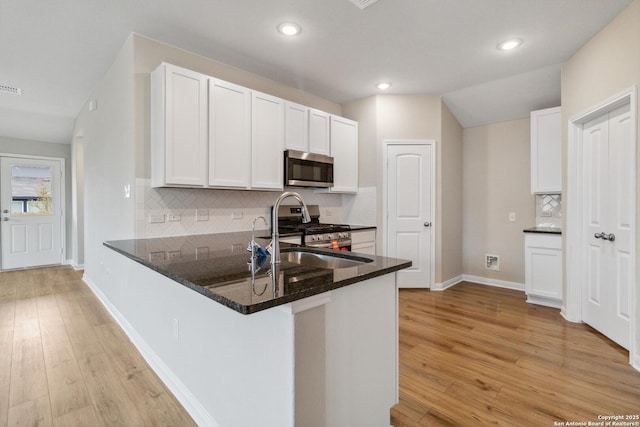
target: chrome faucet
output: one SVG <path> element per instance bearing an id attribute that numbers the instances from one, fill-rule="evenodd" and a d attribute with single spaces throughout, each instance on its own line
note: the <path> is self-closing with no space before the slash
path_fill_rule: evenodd
<path id="1" fill-rule="evenodd" d="M 252 274 L 254 274 L 256 270 L 255 267 L 255 261 L 257 256 L 256 251 L 256 246 L 262 249 L 255 240 L 255 225 L 257 220 L 261 218 L 264 223 L 266 227 L 267 223 L 266 219 L 263 216 L 259 216 L 254 219 L 252 223 L 251 240 L 247 249 L 251 251 L 250 266 Z"/>
<path id="2" fill-rule="evenodd" d="M 296 199 L 302 207 L 302 222 L 307 223 L 311 221 L 306 204 L 301 196 L 295 192 L 283 192 L 276 200 L 273 207 L 272 218 L 272 231 L 271 254 L 272 273 L 277 273 L 276 265 L 280 263 L 279 234 L 278 229 L 278 210 L 280 205 L 283 200 L 289 197 L 292 197 Z"/>

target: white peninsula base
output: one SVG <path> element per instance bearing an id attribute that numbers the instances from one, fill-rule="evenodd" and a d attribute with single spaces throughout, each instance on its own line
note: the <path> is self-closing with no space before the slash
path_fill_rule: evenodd
<path id="1" fill-rule="evenodd" d="M 398 400 L 398 330 L 397 289 L 394 272 L 297 301 L 248 315 L 238 313 L 116 252 L 104 249 L 104 270 L 96 277 L 84 276 L 87 282 L 123 328 L 151 366 L 172 391 L 199 425 L 227 427 L 291 427 L 296 426 L 317 427 L 389 427 L 390 409 Z"/>

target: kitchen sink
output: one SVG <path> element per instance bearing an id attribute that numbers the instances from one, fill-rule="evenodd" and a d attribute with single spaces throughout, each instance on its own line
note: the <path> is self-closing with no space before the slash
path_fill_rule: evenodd
<path id="1" fill-rule="evenodd" d="M 355 256 L 343 255 L 341 252 L 340 255 L 333 255 L 326 253 L 322 253 L 310 252 L 306 250 L 295 249 L 293 250 L 280 253 L 281 261 L 283 261 L 320 268 L 331 269 L 338 269 L 359 266 L 373 261 L 367 258 Z"/>

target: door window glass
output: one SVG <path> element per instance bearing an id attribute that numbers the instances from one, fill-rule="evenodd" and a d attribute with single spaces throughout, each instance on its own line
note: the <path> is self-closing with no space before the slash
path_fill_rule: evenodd
<path id="1" fill-rule="evenodd" d="M 51 191 L 52 173 L 52 168 L 48 167 L 21 165 L 13 165 L 11 168 L 11 211 L 12 215 L 52 215 L 52 195 Z"/>

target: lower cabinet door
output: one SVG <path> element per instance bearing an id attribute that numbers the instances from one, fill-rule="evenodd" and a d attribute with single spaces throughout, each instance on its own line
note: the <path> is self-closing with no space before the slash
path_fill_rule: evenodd
<path id="1" fill-rule="evenodd" d="M 562 304 L 562 245 L 561 236 L 557 235 L 525 235 L 525 288 L 528 302 L 560 308 Z"/>

